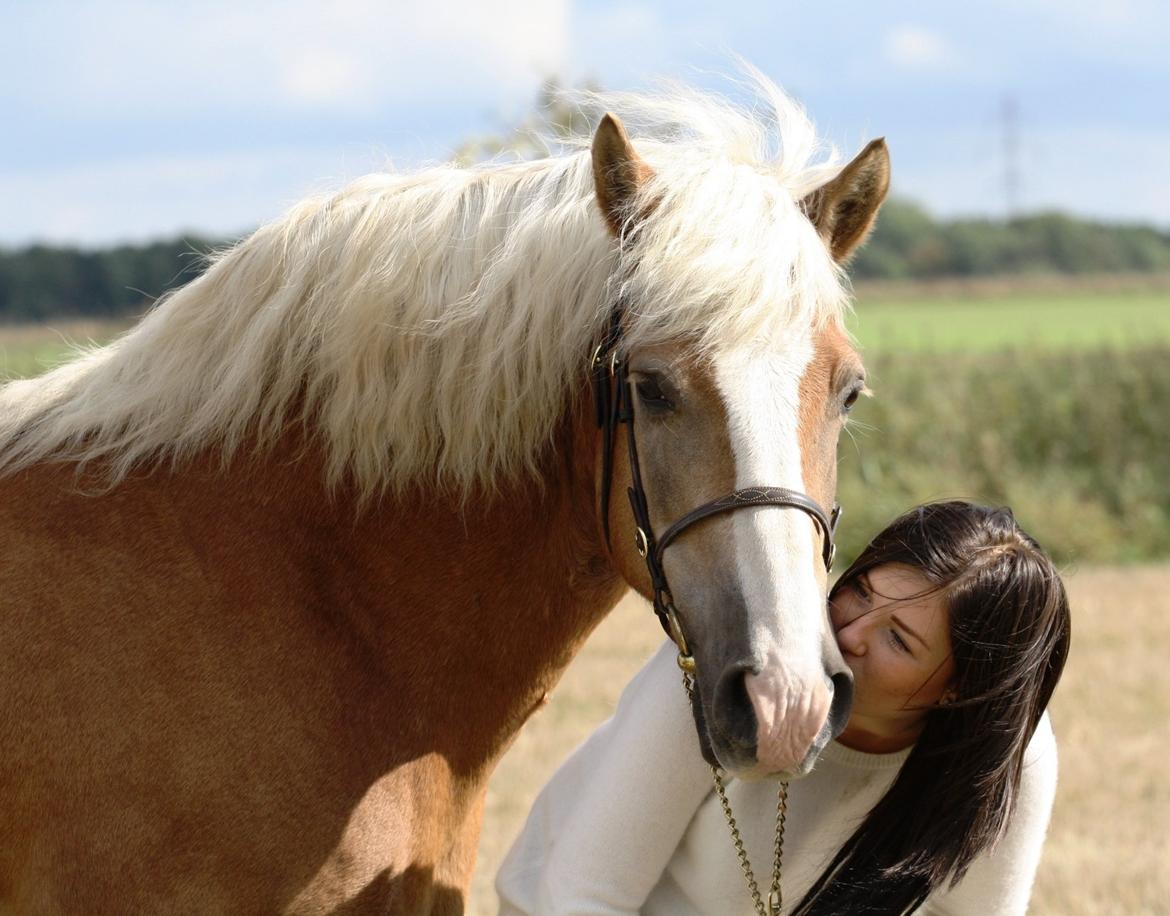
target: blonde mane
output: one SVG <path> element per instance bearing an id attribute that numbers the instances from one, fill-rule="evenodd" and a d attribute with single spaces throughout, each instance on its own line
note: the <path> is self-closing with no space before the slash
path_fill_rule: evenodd
<path id="1" fill-rule="evenodd" d="M 199 279 L 168 295 L 129 333 L 36 379 L 10 382 L 0 389 L 0 469 L 11 471 L 45 459 L 103 463 L 114 482 L 142 462 L 183 460 L 215 446 L 226 460 L 244 448 L 267 448 L 293 423 L 301 423 L 325 445 L 330 482 L 351 478 L 366 496 L 424 479 L 462 491 L 534 469 L 572 398 L 586 383 L 587 354 L 619 292 L 632 309 L 627 334 L 631 344 L 675 339 L 708 350 L 766 341 L 794 321 L 839 320 L 846 301 L 838 272 L 798 205 L 802 197 L 837 171 L 833 161 L 812 165 L 816 135 L 801 109 L 762 77 L 755 80 L 759 102 L 750 112 L 715 96 L 680 88 L 653 94 L 598 95 L 593 101 L 621 116 L 655 176 L 640 191 L 651 211 L 620 243 L 608 234 L 595 202 L 590 157 L 585 149 L 534 162 L 366 176 L 331 197 L 307 200 L 219 256 Z"/>

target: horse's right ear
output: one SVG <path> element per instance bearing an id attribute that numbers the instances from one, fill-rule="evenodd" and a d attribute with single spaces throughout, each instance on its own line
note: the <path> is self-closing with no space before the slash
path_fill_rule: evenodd
<path id="1" fill-rule="evenodd" d="M 638 187 L 654 173 L 636 152 L 620 120 L 610 113 L 606 113 L 598 126 L 592 145 L 592 165 L 597 200 L 607 224 L 615 236 L 620 235 L 624 226 L 633 215 L 632 208 Z"/>
<path id="2" fill-rule="evenodd" d="M 835 260 L 842 263 L 862 244 L 872 228 L 879 208 L 889 188 L 890 166 L 888 150 L 884 138 L 873 141 L 834 178 L 804 198 L 802 206 Z"/>

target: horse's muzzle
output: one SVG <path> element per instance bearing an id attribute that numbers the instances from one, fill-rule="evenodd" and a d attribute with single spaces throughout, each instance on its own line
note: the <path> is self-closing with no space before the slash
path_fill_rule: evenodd
<path id="1" fill-rule="evenodd" d="M 716 689 L 712 713 L 717 734 L 716 744 L 723 744 L 718 753 L 723 766 L 744 777 L 799 776 L 808 771 L 826 745 L 844 729 L 849 717 L 853 691 L 852 675 L 842 664 L 842 670 L 820 673 L 801 679 L 784 669 L 770 668 L 760 672 L 746 666 L 736 666 L 726 670 Z"/>
<path id="2" fill-rule="evenodd" d="M 827 720 L 833 697 L 833 690 L 823 677 L 818 676 L 803 682 L 782 671 L 767 670 L 759 674 L 746 674 L 745 688 L 756 717 L 756 755 L 759 768 L 769 773 L 784 773 L 796 771 L 808 755 Z"/>

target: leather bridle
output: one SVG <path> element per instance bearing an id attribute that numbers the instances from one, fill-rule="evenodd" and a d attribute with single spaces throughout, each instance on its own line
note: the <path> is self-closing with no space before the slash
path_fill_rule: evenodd
<path id="1" fill-rule="evenodd" d="M 842 510 L 836 503 L 828 515 L 818 503 L 806 495 L 783 487 L 747 487 L 699 506 L 668 527 L 659 539 L 654 536 L 638 459 L 634 425 L 633 397 L 626 354 L 621 351 L 622 324 L 625 311 L 620 302 L 613 309 L 606 334 L 591 356 L 591 370 L 597 423 L 602 431 L 602 467 L 601 500 L 602 525 L 606 543 L 610 547 L 609 503 L 612 487 L 613 451 L 618 423 L 626 425 L 631 481 L 628 494 L 636 527 L 635 542 L 639 554 L 645 559 L 653 591 L 653 608 L 662 626 L 679 650 L 679 665 L 687 672 L 694 672 L 695 661 L 681 625 L 662 564 L 664 551 L 684 530 L 703 519 L 742 508 L 768 505 L 799 509 L 814 519 L 822 538 L 822 557 L 826 570 L 831 567 L 835 553 L 834 535 Z"/>

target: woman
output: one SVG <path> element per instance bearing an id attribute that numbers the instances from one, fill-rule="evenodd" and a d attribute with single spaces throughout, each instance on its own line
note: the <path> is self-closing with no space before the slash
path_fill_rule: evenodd
<path id="1" fill-rule="evenodd" d="M 1068 655 L 1070 625 L 1067 597 L 1052 562 L 1006 510 L 947 501 L 918 507 L 897 519 L 875 538 L 832 588 L 829 611 L 843 655 L 855 676 L 855 699 L 849 724 L 809 776 L 790 785 L 784 856 L 784 912 L 803 915 L 922 912 L 989 915 L 1025 912 L 1055 792 L 1057 748 L 1044 712 Z M 502 913 L 586 913 L 719 914 L 752 912 L 752 905 L 674 665 L 673 646 L 666 644 L 625 690 L 615 715 L 576 751 L 544 788 L 497 878 Z M 729 780 L 726 789 L 752 863 L 766 886 L 776 817 L 776 783 Z"/>

